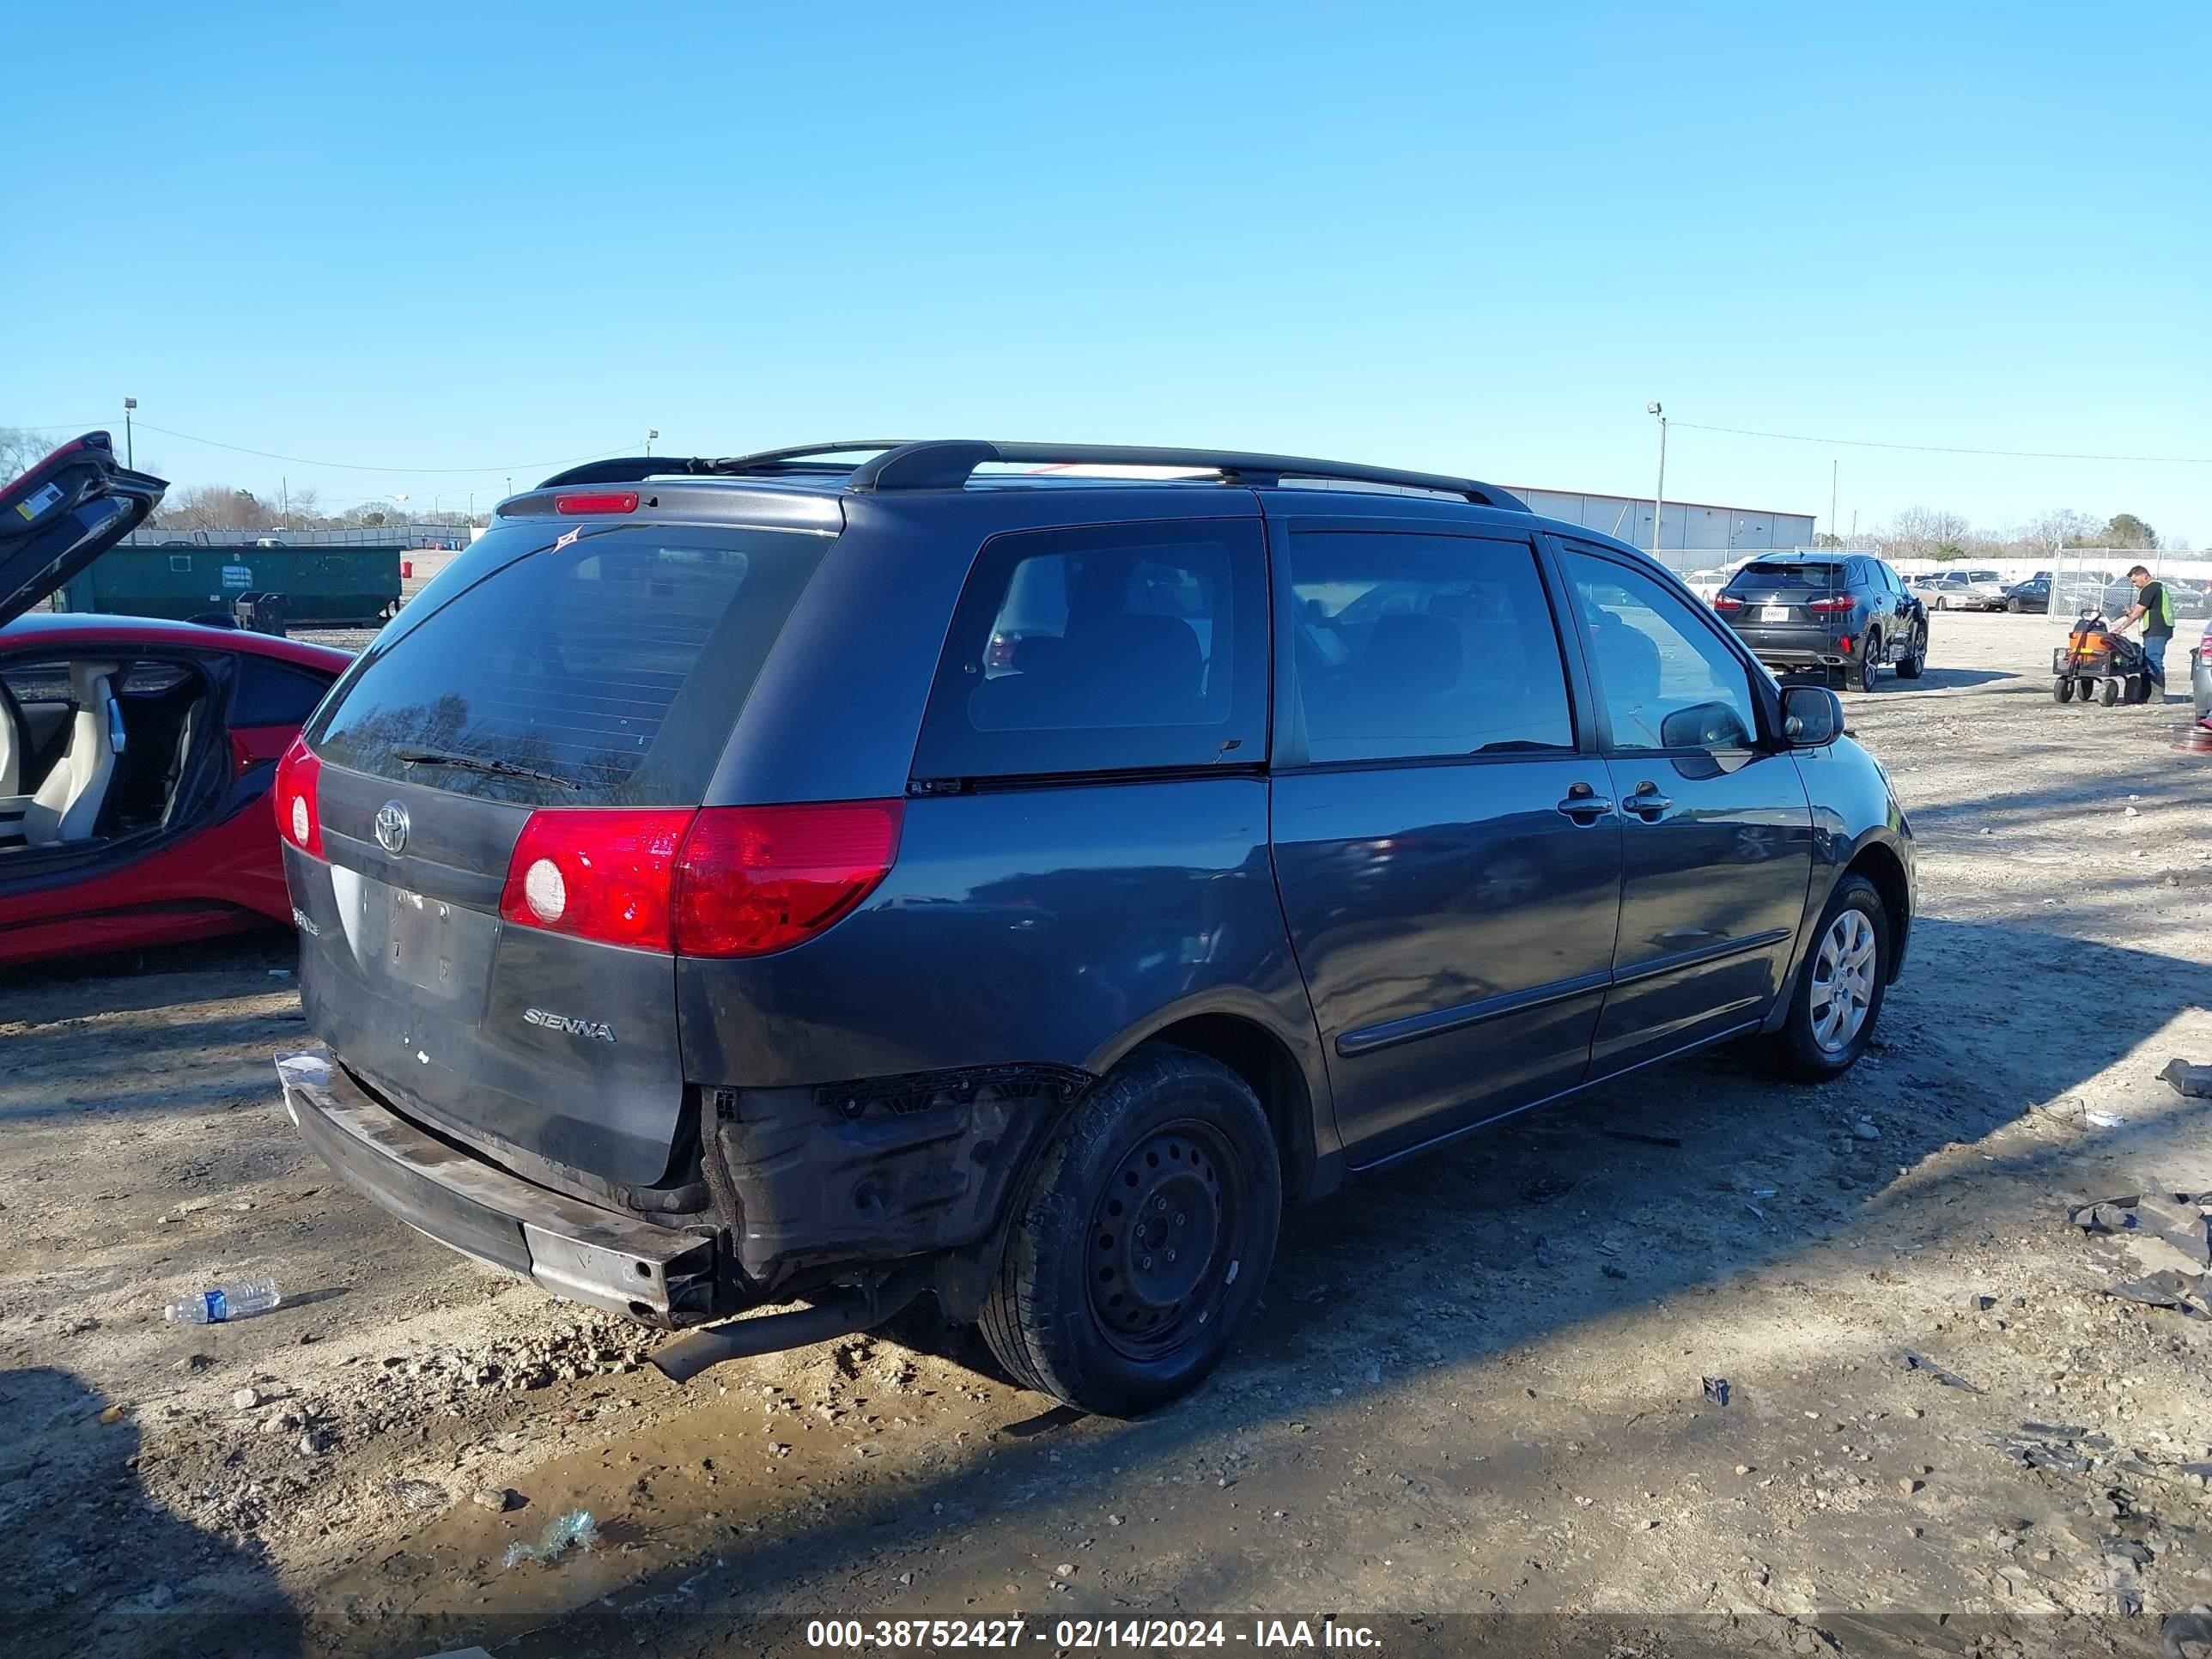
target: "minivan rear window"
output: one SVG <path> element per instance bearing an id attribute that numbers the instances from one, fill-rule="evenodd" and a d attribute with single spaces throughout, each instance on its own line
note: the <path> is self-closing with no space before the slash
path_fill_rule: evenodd
<path id="1" fill-rule="evenodd" d="M 913 765 L 915 777 L 935 781 L 1259 763 L 1264 760 L 1268 653 L 1266 573 L 1256 520 L 1204 520 L 1009 533 L 987 543 L 971 571 L 943 653 Z"/>
<path id="2" fill-rule="evenodd" d="M 1833 562 L 1755 561 L 1741 567 L 1729 585 L 1731 588 L 1747 581 L 1831 589 L 1843 585 L 1843 565 Z"/>
<path id="3" fill-rule="evenodd" d="M 405 615 L 369 648 L 309 731 L 308 744 L 326 763 L 463 793 L 536 805 L 663 806 L 699 801 L 754 678 L 832 538 L 817 531 L 635 525 L 556 532 L 541 522 L 497 526 L 470 550 L 471 568 L 486 572 L 445 599 L 433 588 L 415 603 L 438 600 L 428 616 Z"/>

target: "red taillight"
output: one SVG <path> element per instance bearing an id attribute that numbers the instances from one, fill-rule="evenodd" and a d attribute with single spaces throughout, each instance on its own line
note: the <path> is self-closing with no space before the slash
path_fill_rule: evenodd
<path id="1" fill-rule="evenodd" d="M 1852 638 L 1848 635 L 1844 635 L 1838 637 L 1838 647 L 1839 650 L 1847 653 L 1852 648 Z"/>
<path id="2" fill-rule="evenodd" d="M 295 737 L 279 760 L 272 801 L 281 836 L 312 856 L 322 858 L 324 852 L 319 801 L 319 784 L 321 763 L 307 748 L 302 737 Z"/>
<path id="3" fill-rule="evenodd" d="M 676 936 L 679 953 L 703 957 L 753 957 L 787 949 L 828 928 L 857 906 L 885 877 L 896 859 L 904 803 L 894 799 L 817 805 L 708 808 L 700 811 L 683 848 L 678 878 Z"/>
<path id="4" fill-rule="evenodd" d="M 1741 611 L 1746 607 L 1743 600 L 1723 594 L 1716 597 L 1712 602 L 1715 611 Z"/>
<path id="5" fill-rule="evenodd" d="M 1806 607 L 1808 611 L 1818 613 L 1828 613 L 1847 611 L 1852 609 L 1855 602 L 1848 597 L 1837 597 L 1810 601 Z"/>
<path id="6" fill-rule="evenodd" d="M 896 857 L 903 802 L 891 801 L 653 811 L 558 809 L 533 813 L 513 851 L 499 908 L 507 922 L 623 946 L 703 957 L 757 957 L 788 948 L 825 929 L 849 912 L 884 879 Z"/>
<path id="7" fill-rule="evenodd" d="M 557 495 L 556 500 L 556 513 L 566 515 L 613 514 L 629 514 L 636 511 L 640 498 L 636 491 L 623 492 L 572 493 Z"/>
<path id="8" fill-rule="evenodd" d="M 500 902 L 501 915 L 508 922 L 619 945 L 666 952 L 672 948 L 674 880 L 678 854 L 694 815 L 690 810 L 575 809 L 538 811 L 527 820 L 514 847 Z"/>

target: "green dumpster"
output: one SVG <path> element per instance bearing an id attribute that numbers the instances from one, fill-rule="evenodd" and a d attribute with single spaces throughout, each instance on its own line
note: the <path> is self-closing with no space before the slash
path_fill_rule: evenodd
<path id="1" fill-rule="evenodd" d="M 251 591 L 285 594 L 289 627 L 372 627 L 397 611 L 401 593 L 400 562 L 404 549 L 398 545 L 316 548 L 125 544 L 105 553 L 64 587 L 56 607 L 59 610 L 188 619 L 218 611 L 228 614 L 237 597 Z"/>

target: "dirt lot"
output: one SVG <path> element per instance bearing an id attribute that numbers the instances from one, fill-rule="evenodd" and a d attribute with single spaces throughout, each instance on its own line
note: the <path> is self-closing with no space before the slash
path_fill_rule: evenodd
<path id="1" fill-rule="evenodd" d="M 722 1368 L 683 1391 L 639 1364 L 653 1339 L 483 1272 L 374 1212 L 302 1150 L 277 1103 L 268 1056 L 301 1031 L 283 938 L 0 981 L 0 1616 L 28 1652 L 427 1654 L 476 1642 L 515 1654 L 781 1652 L 801 1644 L 788 1618 L 1231 1616 L 1231 1646 L 1255 1614 L 1379 1619 L 1390 1652 L 2156 1654 L 2162 1614 L 2212 1597 L 2212 1325 L 2112 1297 L 2108 1286 L 2179 1257 L 2069 1226 L 2068 1206 L 2123 1193 L 2212 1189 L 2212 1119 L 2154 1076 L 2172 1055 L 2212 1060 L 2212 759 L 2176 752 L 2186 709 L 2057 707 L 2038 669 L 2057 629 L 2039 617 L 1941 617 L 1929 677 L 1848 700 L 1856 731 L 1890 766 L 1918 832 L 1922 915 L 1875 1055 L 1834 1086 L 1783 1089 L 1729 1054 L 1651 1073 L 1355 1188 L 1294 1218 L 1261 1314 L 1233 1362 L 1193 1401 L 1138 1425 L 1078 1419 L 1007 1384 L 974 1342 L 914 1315 L 876 1337 Z M 203 1285 L 265 1273 L 285 1289 L 275 1314 L 208 1330 L 163 1323 L 161 1304 Z M 573 1506 L 597 1518 L 599 1545 L 548 1565 L 501 1559 Z"/>

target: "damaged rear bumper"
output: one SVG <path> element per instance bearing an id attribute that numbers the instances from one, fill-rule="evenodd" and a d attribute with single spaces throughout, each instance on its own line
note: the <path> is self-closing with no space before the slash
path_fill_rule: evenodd
<path id="1" fill-rule="evenodd" d="M 666 1328 L 697 1322 L 714 1313 L 715 1243 L 707 1236 L 663 1227 L 538 1187 L 441 1140 L 397 1114 L 354 1081 L 320 1044 L 277 1058 L 276 1067 L 287 1112 L 308 1144 L 349 1185 L 427 1236 L 465 1255 L 526 1278 L 554 1294 Z"/>

